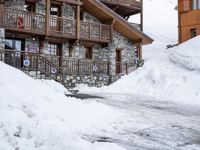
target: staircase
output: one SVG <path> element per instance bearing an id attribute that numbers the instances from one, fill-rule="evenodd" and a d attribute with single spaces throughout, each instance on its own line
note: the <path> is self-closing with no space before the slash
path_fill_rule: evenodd
<path id="1" fill-rule="evenodd" d="M 27 52 L 11 50 L 0 49 L 0 61 L 1 61 L 20 70 L 24 72 L 28 75 L 34 78 L 41 79 L 52 79 L 62 84 L 63 84 L 63 69 L 58 66 L 54 64 L 47 59 L 41 55 L 37 53 Z"/>

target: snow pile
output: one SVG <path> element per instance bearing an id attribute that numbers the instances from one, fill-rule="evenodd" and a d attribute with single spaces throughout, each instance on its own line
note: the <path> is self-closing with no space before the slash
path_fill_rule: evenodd
<path id="1" fill-rule="evenodd" d="M 195 69 L 199 70 L 200 63 L 199 59 L 200 57 L 200 53 L 199 49 L 200 45 L 198 41 L 200 40 L 199 37 L 195 38 L 191 40 L 186 43 L 172 49 L 167 50 L 165 45 L 177 43 L 178 32 L 177 31 L 177 26 L 178 22 L 177 18 L 177 11 L 174 9 L 177 3 L 177 0 L 144 0 L 144 29 L 146 33 L 154 39 L 154 44 L 143 47 L 143 57 L 145 61 L 144 67 L 140 68 L 136 71 L 129 75 L 124 77 L 109 87 L 105 87 L 100 90 L 93 89 L 95 91 L 113 93 L 122 93 L 131 94 L 136 96 L 139 95 L 143 97 L 150 97 L 158 100 L 167 101 L 173 101 L 181 103 L 194 104 L 200 104 L 200 82 L 199 73 L 195 71 L 190 71 Z M 180 64 L 185 67 L 181 67 L 175 63 Z M 135 18 L 131 18 L 131 21 Z"/>
<path id="2" fill-rule="evenodd" d="M 200 86 L 199 73 L 190 71 L 175 65 L 170 60 L 164 59 L 155 59 L 146 62 L 143 68 L 141 68 L 129 75 L 124 77 L 112 85 L 108 88 L 106 90 L 110 92 L 120 91 L 120 93 L 124 93 L 150 97 L 154 98 L 158 100 L 169 101 L 174 101 L 189 104 L 200 104 Z"/>
<path id="3" fill-rule="evenodd" d="M 82 137 L 89 136 L 106 136 L 106 130 L 113 131 L 111 124 L 119 120 L 123 120 L 124 114 L 103 104 L 100 104 L 94 101 L 80 101 L 76 99 L 66 97 L 63 93 L 65 90 L 55 82 L 50 83 L 53 87 L 46 83 L 40 82 L 29 77 L 20 71 L 4 64 L 0 61 L 0 140 L 0 150 L 11 150 L 15 149 L 34 150 L 61 150 L 65 149 L 70 150 L 94 150 L 92 149 L 103 150 L 109 149 L 118 150 L 122 150 L 122 148 L 113 144 L 93 142 L 93 143 L 83 140 Z"/>
<path id="4" fill-rule="evenodd" d="M 186 69 L 196 70 L 200 70 L 200 36 L 199 36 L 192 39 L 187 42 L 184 43 L 173 49 L 172 48 L 172 53 L 171 51 L 169 56 L 171 58 L 169 59 L 176 63 L 181 65 L 182 66 L 188 68 Z"/>

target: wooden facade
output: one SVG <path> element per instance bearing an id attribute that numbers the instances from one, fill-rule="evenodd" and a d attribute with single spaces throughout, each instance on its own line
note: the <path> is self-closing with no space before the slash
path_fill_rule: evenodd
<path id="1" fill-rule="evenodd" d="M 92 75 L 96 74 L 110 76 L 128 73 L 134 70 L 134 68 L 137 64 L 137 59 L 141 60 L 142 58 L 141 45 L 150 44 L 153 40 L 148 36 L 142 32 L 143 21 L 142 0 L 100 0 L 96 1 L 92 0 L 43 0 L 39 1 L 35 0 L 0 0 L 0 28 L 5 29 L 5 47 L 0 50 L 0 60 L 19 69 L 24 70 L 44 72 L 46 76 L 51 76 L 51 68 L 54 68 L 57 72 L 58 76 L 57 80 L 62 80 L 63 83 L 66 78 L 66 75 Z M 141 13 L 141 23 L 136 26 L 131 24 L 127 21 L 127 17 Z M 28 67 L 23 64 L 23 60 L 29 60 L 30 65 Z M 124 46 L 116 46 L 120 44 L 116 42 L 120 39 L 123 43 L 119 43 Z M 118 49 L 120 49 L 120 61 L 115 57 L 118 57 L 119 53 Z"/>
<path id="2" fill-rule="evenodd" d="M 178 13 L 179 27 L 178 25 L 179 31 L 179 43 L 185 42 L 186 41 L 198 35 L 200 35 L 200 0 L 179 0 L 178 3 Z"/>

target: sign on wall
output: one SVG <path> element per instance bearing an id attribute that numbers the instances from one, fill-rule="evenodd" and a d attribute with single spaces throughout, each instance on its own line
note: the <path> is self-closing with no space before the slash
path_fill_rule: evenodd
<path id="1" fill-rule="evenodd" d="M 28 44 L 28 51 L 31 52 L 37 52 L 37 48 L 36 44 L 32 43 Z"/>

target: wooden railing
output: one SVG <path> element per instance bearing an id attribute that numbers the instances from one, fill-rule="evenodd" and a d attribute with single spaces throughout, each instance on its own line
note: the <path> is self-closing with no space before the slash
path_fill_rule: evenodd
<path id="1" fill-rule="evenodd" d="M 81 21 L 80 32 L 80 37 L 83 39 L 96 40 L 109 41 L 110 39 L 110 29 L 111 29 L 110 25 L 101 24 L 99 23 L 87 22 Z"/>
<path id="2" fill-rule="evenodd" d="M 41 34 L 45 35 L 46 24 L 45 15 L 33 13 L 28 12 L 20 10 L 16 10 L 8 8 L 5 8 L 0 10 L 0 27 L 11 30 L 37 34 Z M 80 28 L 80 38 L 83 40 L 97 41 L 102 42 L 106 42 L 106 43 L 110 42 L 111 31 L 111 27 L 112 26 L 98 23 L 87 22 L 81 21 Z M 77 21 L 64 18 L 61 17 L 51 16 L 49 21 L 49 25 L 48 29 L 51 36 L 55 36 L 74 39 L 77 37 Z"/>
<path id="3" fill-rule="evenodd" d="M 138 7 L 142 7 L 142 5 L 141 0 L 100 0 L 100 1 L 112 4 L 113 4 L 117 5 L 115 4 L 119 5 L 131 7 L 136 7 L 134 6 Z"/>
<path id="4" fill-rule="evenodd" d="M 6 28 L 4 29 L 9 29 L 19 31 L 24 31 L 33 33 L 37 33 L 44 34 L 45 32 L 45 16 L 40 14 L 32 13 L 24 11 L 11 9 L 9 8 L 5 8 L 1 10 L 0 11 L 0 26 Z"/>
<path id="5" fill-rule="evenodd" d="M 67 74 L 85 75 L 96 74 L 110 75 L 109 74 L 109 62 L 105 61 L 93 60 L 85 60 L 70 58 L 72 59 L 68 58 L 63 60 L 63 64 L 64 72 Z"/>
<path id="6" fill-rule="evenodd" d="M 71 58 L 62 58 L 62 65 L 62 69 L 59 65 L 60 60 L 61 58 L 56 56 L 53 59 L 53 55 L 52 57 L 48 57 L 45 55 L 43 55 L 36 53 L 21 51 L 10 50 L 0 49 L 0 61 L 2 61 L 9 65 L 10 65 L 18 69 L 28 71 L 39 71 L 46 75 L 46 76 L 55 77 L 59 75 L 60 77 L 65 71 L 65 74 L 85 75 L 96 74 L 100 74 L 109 75 L 109 62 L 107 61 L 93 60 L 86 60 Z M 27 63 L 24 61 L 28 61 L 28 65 L 24 64 Z M 56 62 L 52 62 L 52 59 L 56 60 L 54 61 Z M 52 68 L 54 72 L 55 71 L 57 72 L 53 73 L 52 72 Z"/>
<path id="7" fill-rule="evenodd" d="M 76 20 L 71 20 L 59 17 L 55 17 L 51 16 L 50 19 L 49 25 L 50 25 L 49 29 L 51 34 L 55 34 L 60 35 L 71 37 L 76 37 Z"/>
<path id="8" fill-rule="evenodd" d="M 121 75 L 127 74 L 127 75 L 134 71 L 136 68 L 136 64 L 132 63 L 125 63 L 117 62 L 116 65 L 116 74 L 123 74 Z"/>
<path id="9" fill-rule="evenodd" d="M 63 81 L 63 69 L 58 66 L 54 64 L 42 56 L 37 53 L 27 52 L 22 51 L 8 50 L 0 49 L 0 61 L 2 61 L 7 64 L 23 71 L 38 71 L 41 73 L 39 74 L 44 74 L 46 78 L 54 79 L 62 83 Z"/>

